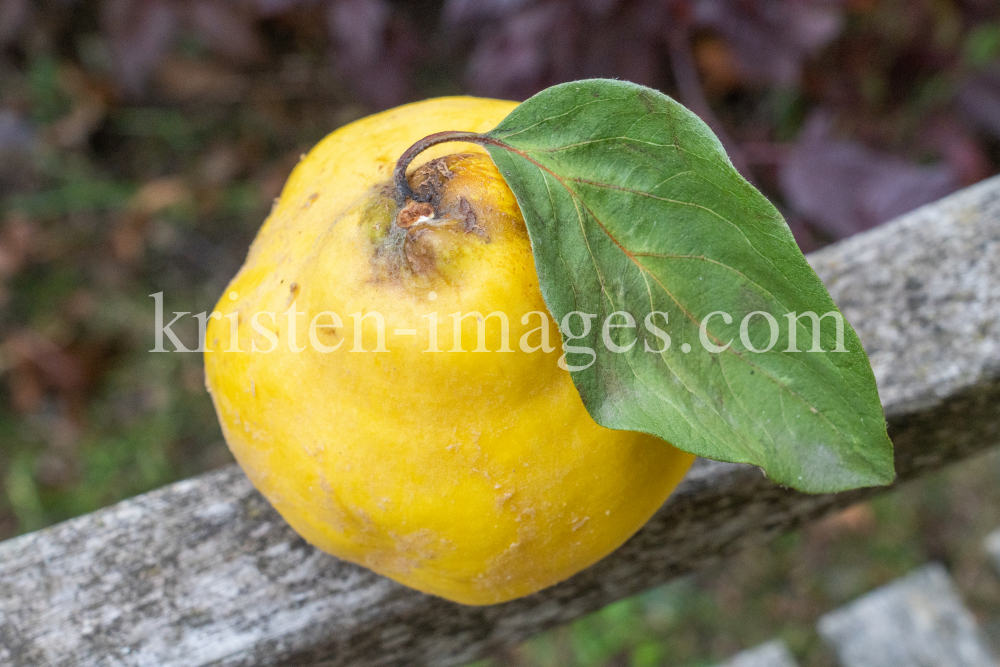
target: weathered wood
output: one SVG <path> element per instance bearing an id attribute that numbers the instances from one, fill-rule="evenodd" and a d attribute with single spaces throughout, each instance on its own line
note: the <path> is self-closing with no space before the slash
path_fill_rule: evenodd
<path id="1" fill-rule="evenodd" d="M 0 663 L 26 666 L 148 665 L 158 667 L 282 665 L 457 665 L 722 558 L 747 545 L 768 540 L 834 508 L 848 505 L 879 490 L 860 490 L 832 496 L 809 496 L 772 485 L 756 468 L 700 461 L 668 502 L 641 531 L 611 556 L 562 584 L 524 599 L 489 607 L 464 607 L 408 590 L 363 569 L 317 552 L 297 537 L 233 467 L 161 489 L 95 513 L 0 544 Z M 868 233 L 813 254 L 810 260 L 859 334 L 873 362 L 895 447 L 899 480 L 911 478 L 1000 443 L 1000 179 L 993 179 Z"/>
<path id="2" fill-rule="evenodd" d="M 1000 528 L 990 534 L 986 539 L 984 545 L 987 552 L 994 564 L 998 575 L 1000 575 Z"/>
<path id="3" fill-rule="evenodd" d="M 798 667 L 797 663 L 782 640 L 773 640 L 741 652 L 718 667 Z"/>
<path id="4" fill-rule="evenodd" d="M 964 605 L 944 567 L 933 562 L 898 580 L 869 593 L 848 605 L 822 617 L 818 624 L 820 634 L 835 650 L 843 667 L 1000 667 L 985 643 L 971 613 Z"/>

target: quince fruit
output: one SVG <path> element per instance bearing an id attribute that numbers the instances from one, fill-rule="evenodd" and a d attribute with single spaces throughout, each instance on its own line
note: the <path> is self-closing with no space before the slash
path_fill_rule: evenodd
<path id="1" fill-rule="evenodd" d="M 407 105 L 359 120 L 328 135 L 298 164 L 206 329 L 205 375 L 229 448 L 252 482 L 298 533 L 314 546 L 417 589 L 465 604 L 497 603 L 531 593 L 565 579 L 613 551 L 645 523 L 684 476 L 694 457 L 651 435 L 600 427 L 588 414 L 568 372 L 559 366 L 559 329 L 549 316 L 539 288 L 530 241 L 515 197 L 486 153 L 474 144 L 444 143 L 419 154 L 410 177 L 411 187 L 430 201 L 398 207 L 391 180 L 396 159 L 415 141 L 441 130 L 490 131 L 517 105 L 512 102 L 454 96 Z"/>

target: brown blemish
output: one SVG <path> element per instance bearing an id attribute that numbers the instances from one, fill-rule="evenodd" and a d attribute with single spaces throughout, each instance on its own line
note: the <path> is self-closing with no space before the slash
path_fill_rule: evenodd
<path id="1" fill-rule="evenodd" d="M 477 217 L 467 199 L 464 196 L 460 198 L 459 207 L 459 211 L 463 219 L 465 226 L 465 230 L 468 232 L 472 231 L 477 225 Z"/>
<path id="2" fill-rule="evenodd" d="M 396 222 L 397 226 L 403 229 L 409 229 L 422 218 L 433 218 L 435 214 L 434 208 L 430 203 L 422 202 L 416 202 L 412 200 L 408 200 L 406 206 L 401 210 L 397 216 Z"/>
<path id="3" fill-rule="evenodd" d="M 496 497 L 496 508 L 498 511 L 502 511 L 507 502 L 513 497 L 515 491 L 508 491 Z"/>
<path id="4" fill-rule="evenodd" d="M 416 183 L 415 191 L 419 200 L 423 202 L 429 202 L 436 208 L 440 202 L 442 191 L 446 183 L 455 177 L 455 173 L 451 171 L 450 165 L 467 157 L 467 154 L 455 154 L 433 160 L 418 168 L 413 175 L 413 179 Z"/>
<path id="5" fill-rule="evenodd" d="M 426 238 L 428 229 L 418 230 L 408 236 L 404 248 L 406 260 L 412 270 L 417 273 L 423 274 L 428 273 L 434 269 L 436 264 L 436 254 L 434 245 L 429 238 Z"/>
<path id="6" fill-rule="evenodd" d="M 468 200 L 463 195 L 460 199 L 458 208 L 464 227 L 466 233 L 474 233 L 488 243 L 490 240 L 489 236 L 485 229 L 479 224 L 477 216 Z"/>
<path id="7" fill-rule="evenodd" d="M 289 291 L 293 296 L 297 295 L 299 290 L 299 286 L 296 282 L 292 282 L 289 287 Z"/>
<path id="8" fill-rule="evenodd" d="M 433 169 L 439 177 L 445 180 L 450 180 L 454 177 L 454 173 L 450 169 L 448 163 L 445 159 L 440 159 L 432 161 Z"/>
<path id="9" fill-rule="evenodd" d="M 388 531 L 378 536 L 380 544 L 364 556 L 363 564 L 378 573 L 404 575 L 437 558 L 445 545 L 438 535 L 429 529 L 424 528 L 404 535 Z M 391 539 L 393 544 L 384 544 L 385 537 Z"/>
<path id="10" fill-rule="evenodd" d="M 452 261 L 461 251 L 461 236 L 472 234 L 485 243 L 491 242 L 482 217 L 491 210 L 478 207 L 476 198 L 462 196 L 467 185 L 453 191 L 449 189 L 456 180 L 464 178 L 469 166 L 462 163 L 476 156 L 469 154 L 454 154 L 427 162 L 416 169 L 408 179 L 413 197 L 406 199 L 404 205 L 387 218 L 391 227 L 389 234 L 372 236 L 375 246 L 373 257 L 373 280 L 398 280 L 403 273 L 430 275 L 438 271 L 441 260 Z M 385 202 L 391 191 L 391 184 L 383 184 L 375 188 L 375 197 Z"/>

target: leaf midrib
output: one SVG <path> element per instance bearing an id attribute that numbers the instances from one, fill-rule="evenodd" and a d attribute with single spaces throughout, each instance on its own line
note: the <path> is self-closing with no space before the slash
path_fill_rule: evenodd
<path id="1" fill-rule="evenodd" d="M 657 278 L 648 268 L 636 260 L 635 255 L 621 244 L 608 230 L 601 221 L 586 204 L 575 190 L 567 185 L 566 180 L 611 188 L 638 195 L 645 194 L 656 199 L 663 199 L 627 188 L 574 178 L 564 179 L 547 167 L 531 157 L 526 152 L 499 140 L 495 140 L 497 146 L 520 156 L 538 169 L 548 174 L 560 184 L 573 198 L 575 208 L 577 199 L 605 234 L 642 273 L 648 274 L 693 324 L 701 325 L 678 300 Z M 723 351 L 732 353 L 736 358 L 748 366 L 759 371 L 779 388 L 802 403 L 827 424 L 838 435 L 846 441 L 858 444 L 856 439 L 847 437 L 838 426 L 800 394 L 781 382 L 765 369 L 752 363 L 730 345 Z M 595 265 L 595 269 L 602 286 L 602 292 L 607 293 L 604 287 L 604 277 L 598 266 L 596 258 L 587 241 L 587 251 Z M 736 225 L 711 209 L 695 205 L 714 214 L 737 229 L 754 249 L 760 255 L 756 248 Z M 723 371 L 723 376 L 731 394 L 736 395 Z M 577 207 L 577 216 L 583 229 L 584 222 Z M 722 342 L 714 334 L 710 334 L 717 345 Z M 772 267 L 774 264 L 761 255 Z M 640 380 L 632 368 L 633 376 Z M 779 274 L 785 276 L 781 271 L 774 267 Z M 706 401 L 706 405 L 712 405 L 711 401 Z M 713 404 L 712 409 L 718 414 Z M 743 408 L 746 415 L 751 415 Z M 675 202 L 681 204 L 685 202 Z"/>

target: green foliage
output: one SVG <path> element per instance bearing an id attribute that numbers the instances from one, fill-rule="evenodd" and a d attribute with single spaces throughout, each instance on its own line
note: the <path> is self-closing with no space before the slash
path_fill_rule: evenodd
<path id="1" fill-rule="evenodd" d="M 59 84 L 59 72 L 58 61 L 49 54 L 42 54 L 30 62 L 27 74 L 27 80 L 31 101 L 32 119 L 38 123 L 48 123 L 54 121 L 69 109 L 69 99 L 63 93 Z"/>
<path id="2" fill-rule="evenodd" d="M 566 363 L 592 417 L 605 427 L 650 432 L 685 450 L 711 459 L 757 464 L 775 481 L 807 492 L 825 492 L 890 483 L 894 476 L 891 448 L 873 375 L 865 351 L 803 255 L 778 211 L 733 168 L 716 136 L 693 113 L 662 93 L 634 84 L 610 80 L 588 80 L 553 86 L 520 105 L 488 135 L 494 142 L 486 146 L 518 200 L 530 233 L 542 293 L 551 312 L 562 324 Z"/>
<path id="3" fill-rule="evenodd" d="M 965 38 L 964 47 L 964 57 L 967 63 L 974 67 L 981 67 L 990 63 L 1000 56 L 1000 23 L 984 23 L 973 28 Z"/>
<path id="4" fill-rule="evenodd" d="M 84 212 L 98 212 L 123 209 L 134 193 L 134 187 L 124 183 L 108 180 L 84 177 L 68 178 L 64 183 L 40 192 L 16 194 L 7 199 L 7 205 L 10 209 L 32 217 L 50 218 L 58 216 Z"/>

